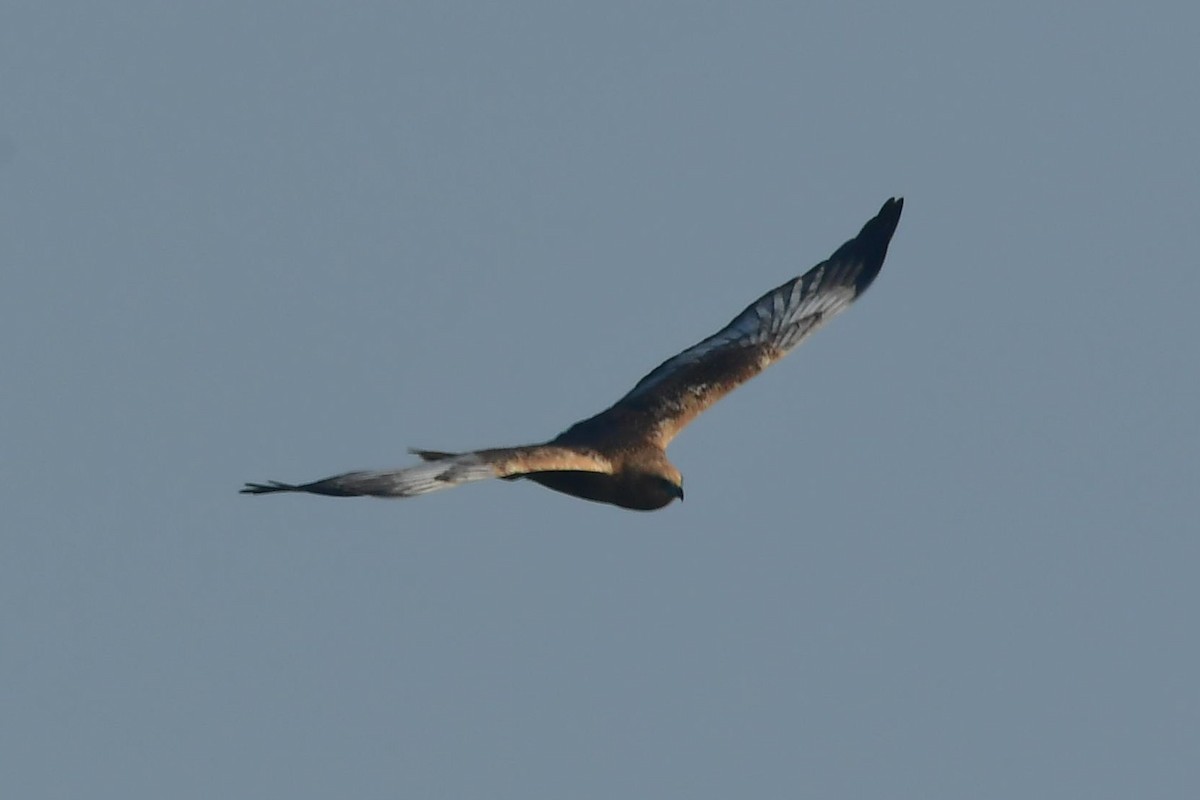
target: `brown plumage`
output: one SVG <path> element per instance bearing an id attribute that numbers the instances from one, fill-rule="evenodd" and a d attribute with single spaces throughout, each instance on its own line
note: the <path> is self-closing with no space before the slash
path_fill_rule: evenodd
<path id="1" fill-rule="evenodd" d="M 404 469 L 350 472 L 306 484 L 247 483 L 242 493 L 302 492 L 338 496 L 409 497 L 488 478 L 527 479 L 565 494 L 636 510 L 655 510 L 683 497 L 681 473 L 666 459 L 666 446 L 691 421 L 720 398 L 782 357 L 863 293 L 880 271 L 902 210 L 903 199 L 892 198 L 856 237 L 842 245 L 829 259 L 759 298 L 717 333 L 662 363 L 610 408 L 575 425 L 545 444 L 457 453 L 413 449 L 424 463 Z"/>

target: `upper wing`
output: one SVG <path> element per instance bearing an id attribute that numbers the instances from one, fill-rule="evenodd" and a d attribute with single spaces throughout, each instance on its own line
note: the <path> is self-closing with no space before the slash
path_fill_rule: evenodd
<path id="1" fill-rule="evenodd" d="M 608 410 L 571 428 L 560 439 L 568 441 L 576 437 L 585 440 L 594 432 L 636 428 L 639 436 L 647 437 L 663 449 L 682 428 L 720 398 L 783 356 L 829 319 L 847 307 L 870 285 L 880 270 L 903 207 L 903 199 L 895 198 L 888 200 L 855 238 L 842 245 L 828 260 L 759 298 L 717 333 L 664 362 L 638 382 L 632 390 Z"/>
<path id="2" fill-rule="evenodd" d="M 454 487 L 465 483 L 492 478 L 510 478 L 534 472 L 566 470 L 574 471 L 612 473 L 612 465 L 608 460 L 594 453 L 550 445 L 495 449 L 462 454 L 453 454 L 430 451 L 413 451 L 425 459 L 425 463 L 402 469 L 350 472 L 305 484 L 295 485 L 272 481 L 265 484 L 247 483 L 240 493 L 257 494 L 280 492 L 301 492 L 337 496 L 409 497 Z"/>

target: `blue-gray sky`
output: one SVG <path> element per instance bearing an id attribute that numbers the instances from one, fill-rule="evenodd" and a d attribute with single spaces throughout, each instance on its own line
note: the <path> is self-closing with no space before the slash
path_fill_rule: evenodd
<path id="1" fill-rule="evenodd" d="M 1197 491 L 1200 463 L 1196 226 L 1200 211 L 1199 13 L 1191 3 L 550 3 L 10 3 L 0 15 L 0 503 L 0 794 L 16 798 L 611 798 L 615 797 L 1180 798 L 1200 792 Z M 459 450 L 543 439 L 616 399 L 653 365 L 722 326 L 749 301 L 825 257 L 895 193 L 908 201 L 884 271 L 867 296 L 798 351 L 704 415 L 670 451 L 686 477 L 687 501 L 651 515 L 584 503 L 531 486 L 495 482 L 407 501 L 238 496 L 243 480 L 306 480 L 353 468 L 404 465 L 406 445 Z"/>

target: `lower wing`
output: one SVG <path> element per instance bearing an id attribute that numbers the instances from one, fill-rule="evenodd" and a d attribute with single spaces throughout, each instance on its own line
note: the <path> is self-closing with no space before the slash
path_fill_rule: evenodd
<path id="1" fill-rule="evenodd" d="M 385 470 L 348 472 L 305 484 L 290 484 L 273 481 L 265 483 L 247 483 L 239 492 L 246 494 L 264 494 L 282 492 L 295 492 L 334 496 L 365 496 L 399 498 L 410 497 L 455 487 L 463 484 L 493 478 L 511 478 L 537 472 L 560 471 L 612 473 L 612 466 L 608 460 L 592 452 L 551 445 L 536 445 L 527 447 L 505 448 L 455 454 L 433 451 L 413 451 L 426 461 L 413 467 Z"/>

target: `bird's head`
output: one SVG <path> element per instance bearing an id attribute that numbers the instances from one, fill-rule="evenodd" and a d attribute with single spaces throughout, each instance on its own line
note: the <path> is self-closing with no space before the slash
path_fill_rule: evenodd
<path id="1" fill-rule="evenodd" d="M 683 497 L 682 479 L 677 470 L 667 465 L 654 464 L 623 471 L 618 478 L 621 488 L 614 500 L 610 501 L 619 506 L 630 509 L 648 511 L 660 509 Z"/>
<path id="2" fill-rule="evenodd" d="M 684 499 L 684 491 L 682 485 L 682 476 L 677 476 L 673 477 L 659 477 L 662 491 L 673 500 L 677 498 L 681 501 Z"/>
<path id="3" fill-rule="evenodd" d="M 664 507 L 677 499 L 681 501 L 684 499 L 683 480 L 681 474 L 674 466 L 667 463 L 660 469 L 646 476 L 645 483 L 649 502 L 656 508 Z"/>

